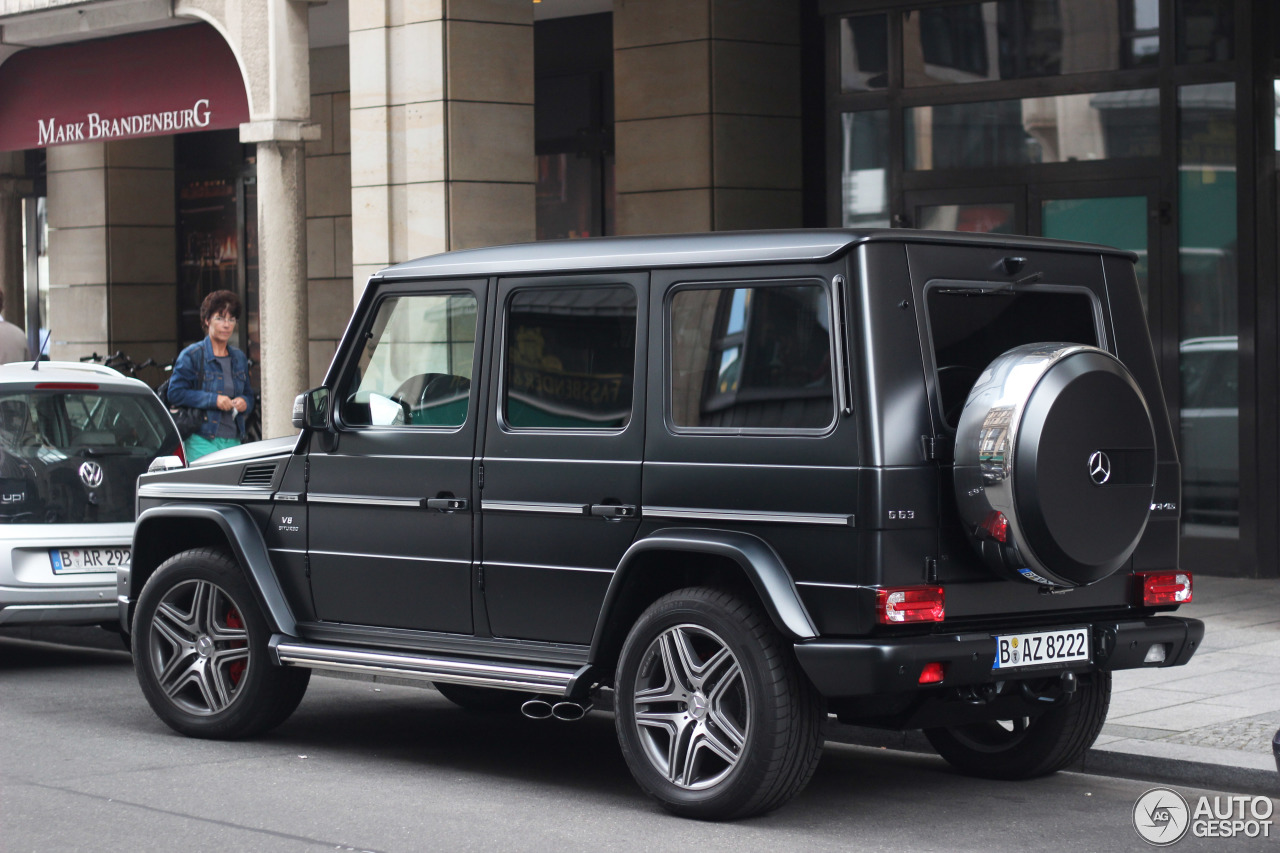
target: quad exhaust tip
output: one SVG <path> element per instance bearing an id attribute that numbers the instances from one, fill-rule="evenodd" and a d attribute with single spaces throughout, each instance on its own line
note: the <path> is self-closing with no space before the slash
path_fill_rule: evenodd
<path id="1" fill-rule="evenodd" d="M 552 714 L 556 719 L 568 722 L 581 720 L 590 711 L 592 707 L 590 703 L 584 704 L 572 701 L 562 701 L 552 705 Z"/>
<path id="2" fill-rule="evenodd" d="M 593 708 L 590 703 L 582 703 L 574 701 L 555 701 L 551 699 L 542 697 L 536 697 L 523 703 L 521 707 L 521 713 L 529 719 L 542 720 L 553 718 L 568 722 L 581 720 Z"/>

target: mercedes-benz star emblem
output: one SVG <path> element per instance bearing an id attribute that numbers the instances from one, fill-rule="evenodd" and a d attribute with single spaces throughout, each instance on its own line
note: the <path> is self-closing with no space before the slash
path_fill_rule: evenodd
<path id="1" fill-rule="evenodd" d="M 1107 454 L 1100 450 L 1092 453 L 1089 458 L 1088 463 L 1089 476 L 1094 484 L 1100 486 L 1108 482 L 1112 474 L 1112 464 Z"/>
<path id="2" fill-rule="evenodd" d="M 104 473 L 100 464 L 92 460 L 81 463 L 78 470 L 79 475 L 84 485 L 91 489 L 99 487 L 102 483 L 104 478 Z"/>

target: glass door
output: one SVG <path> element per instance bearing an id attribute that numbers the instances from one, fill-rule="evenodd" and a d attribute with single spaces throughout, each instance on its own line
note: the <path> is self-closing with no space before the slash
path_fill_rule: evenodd
<path id="1" fill-rule="evenodd" d="M 1152 268 L 1159 263 L 1159 211 L 1156 201 L 1158 188 L 1154 179 L 1133 181 L 1082 182 L 1054 185 L 1033 185 L 1028 188 L 1029 233 L 1050 238 L 1102 244 L 1133 252 L 1138 256 L 1136 272 L 1143 303 L 1153 338 L 1159 341 L 1160 313 L 1152 307 L 1160 302 L 1152 292 L 1152 283 L 1161 281 Z"/>
<path id="2" fill-rule="evenodd" d="M 959 190 L 912 191 L 904 194 L 909 227 L 925 230 L 959 231 L 975 233 L 1026 234 L 1026 193 L 1023 187 L 985 187 Z"/>

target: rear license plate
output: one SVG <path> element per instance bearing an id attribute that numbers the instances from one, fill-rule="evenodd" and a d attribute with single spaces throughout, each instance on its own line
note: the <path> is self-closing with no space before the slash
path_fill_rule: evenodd
<path id="1" fill-rule="evenodd" d="M 49 553 L 53 571 L 56 574 L 104 572 L 114 571 L 117 567 L 129 565 L 131 557 L 130 548 L 125 546 L 112 547 L 71 548 L 51 549 Z"/>
<path id="2" fill-rule="evenodd" d="M 1089 627 L 1067 629 L 996 636 L 997 648 L 993 669 L 997 670 L 1050 665 L 1090 660 Z"/>

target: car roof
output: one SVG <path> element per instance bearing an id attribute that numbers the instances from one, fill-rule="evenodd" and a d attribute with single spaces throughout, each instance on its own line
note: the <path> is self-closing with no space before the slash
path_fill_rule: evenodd
<path id="1" fill-rule="evenodd" d="M 610 237 L 547 241 L 454 251 L 397 264 L 375 274 L 372 279 L 393 280 L 433 276 L 468 276 L 586 270 L 733 265 L 786 262 L 821 262 L 836 257 L 857 244 L 872 242 L 898 242 L 985 246 L 1022 250 L 1034 249 L 1111 254 L 1134 259 L 1133 253 L 1106 246 L 1021 236 L 899 229 L 801 229 L 768 231 L 739 231 L 631 237 Z"/>
<path id="2" fill-rule="evenodd" d="M 71 383 L 94 384 L 124 391 L 150 390 L 148 386 L 139 380 L 124 376 L 114 369 L 99 364 L 72 362 L 42 361 L 33 370 L 34 362 L 10 362 L 0 366 L 0 386 L 18 386 L 32 388 L 38 384 L 51 383 Z"/>

